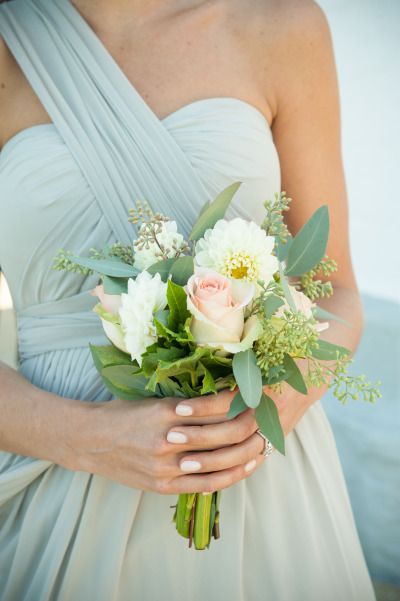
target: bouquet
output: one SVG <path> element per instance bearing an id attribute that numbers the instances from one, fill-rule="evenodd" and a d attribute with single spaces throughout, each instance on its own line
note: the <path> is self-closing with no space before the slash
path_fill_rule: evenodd
<path id="1" fill-rule="evenodd" d="M 278 391 L 287 384 L 306 396 L 308 386 L 330 385 L 341 402 L 360 396 L 371 403 L 380 395 L 379 390 L 362 376 L 350 376 L 347 371 L 351 351 L 322 339 L 319 334 L 329 326 L 327 319 L 340 319 L 315 305 L 316 299 L 332 295 L 332 284 L 326 279 L 336 268 L 336 263 L 325 255 L 329 231 L 328 207 L 322 205 L 295 236 L 291 236 L 284 222 L 284 214 L 289 208 L 290 200 L 283 191 L 264 203 L 265 219 L 261 225 L 238 218 L 227 220 L 225 214 L 241 182 L 235 182 L 204 206 L 187 240 L 179 233 L 176 222 L 164 215 L 153 212 L 148 204 L 138 203 L 127 218 L 136 226 L 136 238 L 131 245 L 115 244 L 101 249 L 90 249 L 90 257 L 80 257 L 61 249 L 54 268 L 71 270 L 85 274 L 96 272 L 101 276 L 101 283 L 91 292 L 100 299 L 95 309 L 111 344 L 104 346 L 90 345 L 94 363 L 108 389 L 117 397 L 132 400 L 150 397 L 192 397 L 214 394 L 224 389 L 236 390 L 227 418 L 233 418 L 248 408 L 254 408 L 258 427 L 279 453 L 285 453 L 284 437 L 275 403 L 264 391 L 265 384 Z M 219 538 L 219 506 L 221 490 L 211 494 L 189 493 L 179 495 L 173 518 L 177 531 L 199 550 L 210 546 L 211 537 Z M 306 370 L 298 368 L 298 359 L 307 365 Z"/>

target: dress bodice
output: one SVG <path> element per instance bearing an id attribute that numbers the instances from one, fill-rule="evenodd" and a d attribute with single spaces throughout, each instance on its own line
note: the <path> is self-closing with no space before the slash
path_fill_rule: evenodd
<path id="1" fill-rule="evenodd" d="M 17 310 L 78 293 L 95 283 L 93 279 L 70 273 L 54 271 L 52 267 L 53 259 L 61 247 L 85 256 L 91 247 L 101 247 L 116 240 L 79 165 L 53 123 L 30 127 L 18 133 L 6 143 L 0 154 L 0 263 L 8 281 Z M 238 99 L 221 97 L 201 100 L 184 106 L 162 120 L 162 124 L 175 139 L 200 177 L 211 198 L 215 197 L 220 190 L 234 181 L 243 181 L 226 216 L 237 215 L 260 222 L 263 217 L 263 202 L 280 189 L 280 173 L 278 156 L 267 121 L 258 109 Z M 188 234 L 183 217 L 186 206 L 177 199 L 173 215 L 167 215 L 176 220 L 182 233 Z M 187 197 L 188 206 L 194 201 Z M 132 208 L 136 200 L 132 196 Z"/>

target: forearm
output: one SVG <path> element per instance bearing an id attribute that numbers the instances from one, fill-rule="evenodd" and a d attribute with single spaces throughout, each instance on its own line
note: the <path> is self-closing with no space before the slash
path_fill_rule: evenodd
<path id="1" fill-rule="evenodd" d="M 47 460 L 68 467 L 72 465 L 74 460 L 74 438 L 81 431 L 87 410 L 88 403 L 62 397 L 36 387 L 25 378 L 21 374 L 0 362 L 0 450 Z"/>
<path id="2" fill-rule="evenodd" d="M 336 315 L 346 321 L 350 325 L 345 325 L 339 321 L 333 320 L 329 320 L 329 328 L 321 333 L 321 338 L 333 343 L 346 347 L 353 353 L 357 348 L 363 329 L 363 315 L 361 301 L 360 297 L 357 291 L 338 286 L 334 286 L 334 293 L 332 297 L 319 300 L 317 304 L 322 308 Z"/>

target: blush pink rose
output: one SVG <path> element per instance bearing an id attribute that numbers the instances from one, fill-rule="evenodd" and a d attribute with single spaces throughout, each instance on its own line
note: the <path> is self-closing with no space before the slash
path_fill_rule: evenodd
<path id="1" fill-rule="evenodd" d="M 253 298 L 255 289 L 253 284 L 245 282 L 236 283 L 233 287 L 231 280 L 207 268 L 196 268 L 194 273 L 190 278 L 185 288 L 187 295 L 187 306 L 193 317 L 191 323 L 190 329 L 197 343 L 223 347 L 223 343 L 240 343 L 244 331 L 245 319 L 244 314 L 245 308 Z"/>
<path id="2" fill-rule="evenodd" d="M 313 317 L 313 313 L 312 309 L 316 306 L 305 294 L 298 290 L 293 286 L 289 284 L 289 289 L 291 293 L 295 306 L 298 311 L 302 313 L 308 318 Z M 286 301 L 276 312 L 275 315 L 277 317 L 284 317 L 284 310 L 289 310 L 290 308 Z M 315 326 L 315 330 L 319 332 L 323 331 L 329 327 L 329 322 L 318 322 Z"/>
<path id="3" fill-rule="evenodd" d="M 121 295 L 117 294 L 108 294 L 104 292 L 104 288 L 102 284 L 95 287 L 91 292 L 92 296 L 97 296 L 105 311 L 112 314 L 117 315 L 120 307 L 121 307 Z"/>

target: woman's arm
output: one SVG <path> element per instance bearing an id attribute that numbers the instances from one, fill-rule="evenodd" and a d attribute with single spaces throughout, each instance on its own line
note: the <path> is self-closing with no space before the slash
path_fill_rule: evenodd
<path id="1" fill-rule="evenodd" d="M 330 31 L 324 14 L 315 2 L 301 2 L 294 14 L 287 15 L 287 25 L 285 37 L 286 53 L 276 71 L 277 83 L 275 99 L 276 113 L 273 125 L 273 134 L 280 158 L 282 177 L 282 187 L 292 199 L 291 209 L 287 214 L 287 222 L 290 230 L 294 235 L 321 204 L 328 204 L 330 220 L 330 234 L 327 251 L 328 256 L 336 260 L 339 270 L 331 276 L 335 294 L 331 298 L 320 301 L 321 306 L 339 315 L 352 324 L 352 328 L 345 327 L 338 322 L 331 322 L 325 338 L 354 350 L 357 346 L 362 329 L 362 313 L 360 299 L 351 260 L 349 239 L 348 206 L 342 156 L 339 93 Z"/>
<path id="2" fill-rule="evenodd" d="M 274 2 L 274 47 L 271 54 L 268 41 L 268 64 L 265 71 L 269 77 L 265 87 L 274 115 L 272 126 L 274 140 L 280 159 L 282 182 L 282 188 L 293 200 L 287 216 L 287 225 L 294 236 L 317 208 L 323 204 L 328 204 L 330 219 L 330 234 L 327 251 L 329 257 L 336 260 L 339 270 L 330 277 L 334 288 L 333 297 L 317 301 L 322 307 L 340 316 L 353 327 L 347 327 L 331 319 L 329 328 L 323 334 L 323 338 L 354 351 L 358 344 L 362 330 L 362 307 L 351 260 L 349 239 L 348 206 L 341 147 L 340 101 L 331 34 L 324 14 L 318 5 L 310 0 L 289 0 L 283 3 Z M 267 389 L 277 404 L 285 435 L 292 430 L 309 407 L 326 392 L 327 386 L 310 389 L 306 398 L 287 386 L 280 396 Z M 269 22 L 273 15 L 269 14 Z"/>

